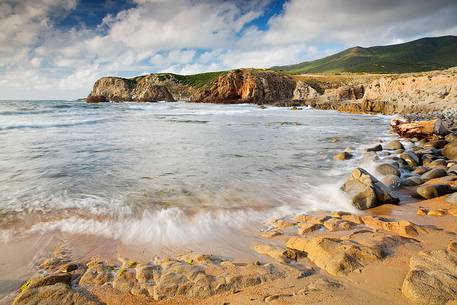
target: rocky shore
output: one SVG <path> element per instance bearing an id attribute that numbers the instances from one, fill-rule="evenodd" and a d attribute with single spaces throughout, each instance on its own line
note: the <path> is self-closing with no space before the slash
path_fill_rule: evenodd
<path id="1" fill-rule="evenodd" d="M 210 78 L 197 86 L 182 80 L 179 76 L 171 74 L 152 74 L 128 79 L 116 77 L 103 77 L 96 82 L 86 101 L 90 103 L 113 101 L 153 102 L 160 101 L 188 101 L 200 103 L 241 103 L 270 104 L 282 106 L 299 106 L 304 105 L 319 109 L 329 109 L 354 113 L 377 113 L 388 114 L 401 113 L 405 114 L 438 112 L 457 108 L 457 67 L 446 70 L 407 74 L 378 75 L 372 74 L 312 75 L 293 76 L 274 71 L 253 69 L 240 69 L 218 73 L 215 79 Z"/>
<path id="2" fill-rule="evenodd" d="M 413 122 L 403 117 L 392 119 L 392 129 L 404 136 L 389 143 L 376 143 L 365 151 L 364 158 L 375 161 L 377 165 L 372 173 L 362 168 L 356 168 L 341 187 L 360 213 L 328 212 L 287 216 L 267 223 L 259 231 L 258 241 L 251 250 L 258 253 L 259 261 L 240 263 L 228 257 L 192 253 L 170 258 L 153 258 L 149 261 L 136 262 L 125 257 L 111 262 L 95 257 L 81 261 L 74 261 L 72 254 L 62 246 L 39 265 L 37 275 L 24 283 L 14 298 L 13 304 L 261 304 L 418 304 L 449 305 L 457 303 L 457 135 L 440 120 Z"/>

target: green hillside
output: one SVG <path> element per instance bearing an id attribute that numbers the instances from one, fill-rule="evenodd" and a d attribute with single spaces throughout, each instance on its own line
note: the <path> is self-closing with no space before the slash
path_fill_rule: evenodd
<path id="1" fill-rule="evenodd" d="M 444 36 L 432 38 L 424 38 L 409 42 L 400 44 L 384 46 L 378 46 L 366 48 L 360 47 L 354 47 L 333 55 L 317 60 L 292 65 L 272 67 L 273 70 L 282 71 L 293 74 L 316 73 L 355 72 L 388 73 L 398 73 L 417 72 L 449 68 L 457 65 L 457 36 Z"/>

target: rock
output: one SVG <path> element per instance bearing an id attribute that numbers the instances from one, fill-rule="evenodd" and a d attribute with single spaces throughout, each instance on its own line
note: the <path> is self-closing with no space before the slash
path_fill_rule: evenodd
<path id="1" fill-rule="evenodd" d="M 386 144 L 385 144 L 383 148 L 389 150 L 393 150 L 404 149 L 404 147 L 400 141 L 396 140 L 389 142 Z"/>
<path id="2" fill-rule="evenodd" d="M 447 167 L 447 161 L 443 159 L 436 159 L 434 160 L 428 164 L 428 167 L 433 168 L 440 167 L 442 168 Z"/>
<path id="3" fill-rule="evenodd" d="M 417 156 L 414 152 L 410 151 L 405 151 L 405 152 L 400 154 L 399 157 L 405 161 L 408 165 L 409 167 L 414 168 L 418 166 L 420 162 L 419 158 Z"/>
<path id="4" fill-rule="evenodd" d="M 86 272 L 82 276 L 79 282 L 80 285 L 85 286 L 100 286 L 108 282 L 112 281 L 113 277 L 113 267 L 109 266 L 104 262 L 97 261 L 93 261 L 88 263 Z"/>
<path id="5" fill-rule="evenodd" d="M 457 161 L 457 141 L 452 141 L 454 142 L 451 142 L 446 145 L 445 146 L 442 151 L 443 156 L 444 156 L 448 159 L 452 160 Z"/>
<path id="6" fill-rule="evenodd" d="M 284 262 L 288 260 L 286 256 L 285 255 L 286 250 L 280 247 L 263 244 L 259 244 L 254 247 L 254 250 L 258 253 L 262 255 L 268 256 L 282 262 Z"/>
<path id="7" fill-rule="evenodd" d="M 449 133 L 449 134 L 445 136 L 445 140 L 448 142 L 453 142 L 457 141 L 457 134 L 453 133 Z"/>
<path id="8" fill-rule="evenodd" d="M 336 289 L 341 287 L 343 286 L 339 283 L 328 279 L 322 278 L 321 278 L 317 280 L 308 285 L 307 287 L 309 290 L 320 291 L 328 291 L 334 289 Z"/>
<path id="9" fill-rule="evenodd" d="M 104 96 L 97 95 L 95 96 L 88 96 L 85 100 L 86 103 L 98 103 L 109 102 L 108 98 L 107 98 Z"/>
<path id="10" fill-rule="evenodd" d="M 402 123 L 394 125 L 391 125 L 395 132 L 402 137 L 409 138 L 413 138 L 413 137 L 422 139 L 424 138 L 428 139 L 431 138 L 435 135 L 439 135 L 443 136 L 449 133 L 449 131 L 445 123 L 444 123 L 439 119 L 428 121 L 419 121 L 408 123 Z"/>
<path id="11" fill-rule="evenodd" d="M 324 227 L 320 224 L 306 223 L 300 223 L 298 226 L 298 231 L 300 235 L 304 235 L 321 229 Z"/>
<path id="12" fill-rule="evenodd" d="M 454 165 L 448 168 L 448 173 L 451 174 L 456 174 L 457 176 L 457 165 Z"/>
<path id="13" fill-rule="evenodd" d="M 423 184 L 424 182 L 420 177 L 416 176 L 411 176 L 402 181 L 402 185 L 407 186 L 417 186 Z"/>
<path id="14" fill-rule="evenodd" d="M 423 185 L 418 187 L 416 191 L 422 198 L 426 199 L 430 199 L 448 194 L 452 192 L 452 190 L 450 186 L 446 184 L 436 184 L 432 185 Z"/>
<path id="15" fill-rule="evenodd" d="M 342 152 L 341 152 L 334 156 L 334 160 L 337 160 L 341 161 L 350 159 L 354 156 L 351 153 L 344 151 Z"/>
<path id="16" fill-rule="evenodd" d="M 320 95 L 316 90 L 305 82 L 303 81 L 297 81 L 295 88 L 293 92 L 293 97 L 291 97 L 295 100 L 302 100 L 313 99 L 319 97 Z"/>
<path id="17" fill-rule="evenodd" d="M 378 152 L 383 150 L 383 148 L 381 144 L 378 144 L 374 146 L 366 149 L 367 152 Z"/>
<path id="18" fill-rule="evenodd" d="M 86 99 L 86 102 L 106 101 L 125 102 L 131 101 L 140 102 L 148 102 L 163 101 L 172 102 L 178 99 L 189 99 L 192 89 L 188 86 L 181 83 L 171 74 L 162 75 L 151 74 L 130 79 L 115 77 L 103 77 L 96 81 L 90 94 Z"/>
<path id="19" fill-rule="evenodd" d="M 396 175 L 387 175 L 381 179 L 381 182 L 387 186 L 389 188 L 394 190 L 399 188 L 400 187 L 402 183 L 400 178 Z"/>
<path id="20" fill-rule="evenodd" d="M 433 179 L 442 177 L 447 176 L 447 172 L 445 169 L 441 168 L 434 168 L 420 176 L 423 181 L 427 181 Z"/>
<path id="21" fill-rule="evenodd" d="M 395 247 L 400 241 L 400 237 L 387 236 L 381 233 L 370 232 L 365 230 L 353 235 L 351 239 L 334 237 L 318 236 L 310 239 L 301 237 L 293 237 L 288 240 L 286 244 L 288 248 L 306 253 L 308 258 L 320 268 L 325 270 L 329 273 L 336 276 L 346 275 L 352 272 L 363 268 L 370 263 L 381 260 L 387 253 L 382 249 Z"/>
<path id="22" fill-rule="evenodd" d="M 447 212 L 441 209 L 432 209 L 428 211 L 427 215 L 429 216 L 433 216 L 437 217 L 444 216 L 446 213 Z"/>
<path id="23" fill-rule="evenodd" d="M 449 203 L 453 204 L 457 204 L 457 192 L 453 193 L 447 196 L 445 200 Z"/>
<path id="24" fill-rule="evenodd" d="M 417 215 L 420 216 L 426 216 L 428 213 L 428 209 L 427 209 L 423 207 L 419 207 L 417 211 Z"/>
<path id="25" fill-rule="evenodd" d="M 385 175 L 391 175 L 400 176 L 401 174 L 397 166 L 394 165 L 389 163 L 384 163 L 377 166 L 376 169 L 380 174 Z"/>
<path id="26" fill-rule="evenodd" d="M 290 101 L 293 97 L 294 91 L 296 88 L 296 83 L 294 79 L 288 76 L 278 72 L 252 69 L 236 69 L 223 74 L 214 82 L 210 88 L 204 89 L 192 96 L 191 101 L 196 102 L 221 103 L 269 103 L 285 101 Z"/>
<path id="27" fill-rule="evenodd" d="M 365 89 L 363 85 L 358 85 L 356 86 L 344 86 L 340 87 L 336 90 L 336 94 L 337 100 L 341 101 L 348 100 L 355 100 L 360 99 L 363 97 L 364 93 L 364 89 Z"/>
<path id="28" fill-rule="evenodd" d="M 40 304 L 47 305 L 73 304 L 74 305 L 99 305 L 104 304 L 100 302 L 93 296 L 81 291 L 71 289 L 68 284 L 62 283 L 58 283 L 51 285 L 26 289 L 15 298 L 13 305 L 36 305 Z"/>
<path id="29" fill-rule="evenodd" d="M 346 231 L 350 230 L 358 224 L 349 221 L 340 219 L 338 218 L 333 218 L 333 217 L 323 223 L 324 227 L 328 230 L 333 232 L 334 231 Z"/>
<path id="30" fill-rule="evenodd" d="M 450 208 L 447 212 L 448 214 L 452 216 L 456 216 L 457 218 L 457 208 Z"/>
<path id="31" fill-rule="evenodd" d="M 361 218 L 363 223 L 371 228 L 376 230 L 381 229 L 395 234 L 401 236 L 410 238 L 414 238 L 418 236 L 420 232 L 426 232 L 419 226 L 409 221 L 405 220 L 401 220 L 399 221 L 379 216 L 362 216 Z"/>
<path id="32" fill-rule="evenodd" d="M 415 168 L 413 172 L 419 175 L 421 175 L 429 171 L 431 169 L 425 166 L 419 166 Z"/>
<path id="33" fill-rule="evenodd" d="M 398 204 L 399 199 L 393 196 L 385 185 L 362 168 L 357 168 L 353 170 L 351 175 L 341 188 L 345 192 L 352 198 L 352 202 L 355 207 L 362 210 L 372 208 L 384 204 Z"/>
<path id="34" fill-rule="evenodd" d="M 444 147 L 447 143 L 447 141 L 443 140 L 432 140 L 434 141 L 427 142 L 423 147 L 424 149 L 433 148 L 440 149 Z"/>
<path id="35" fill-rule="evenodd" d="M 402 293 L 409 299 L 416 304 L 423 305 L 441 305 L 453 300 L 457 299 L 457 253 L 454 251 L 455 247 L 455 243 L 451 242 L 447 248 L 449 249 L 421 252 L 411 257 L 409 265 L 410 269 L 405 278 L 402 287 Z"/>

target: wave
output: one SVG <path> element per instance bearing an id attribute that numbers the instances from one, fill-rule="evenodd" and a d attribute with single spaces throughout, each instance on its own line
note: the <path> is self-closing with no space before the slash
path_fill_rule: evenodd
<path id="1" fill-rule="evenodd" d="M 4 130 L 27 129 L 36 129 L 57 128 L 68 127 L 84 125 L 91 125 L 99 123 L 105 120 L 104 118 L 100 118 L 102 119 L 86 120 L 77 121 L 59 122 L 52 122 L 30 123 L 17 123 L 6 125 L 0 125 L 0 131 Z"/>

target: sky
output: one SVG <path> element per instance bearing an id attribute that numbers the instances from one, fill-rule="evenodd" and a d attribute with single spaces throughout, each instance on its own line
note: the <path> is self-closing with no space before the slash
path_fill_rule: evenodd
<path id="1" fill-rule="evenodd" d="M 457 0 L 230 0 L 131 0 L 127 1 L 107 0 L 0 0 L 0 99 L 73 99 L 86 97 L 96 79 L 106 75 L 128 77 L 157 72 L 169 72 L 187 74 L 244 67 L 266 68 L 276 65 L 292 64 L 323 57 L 356 45 L 364 47 L 404 42 L 423 37 L 447 35 L 457 35 Z"/>

